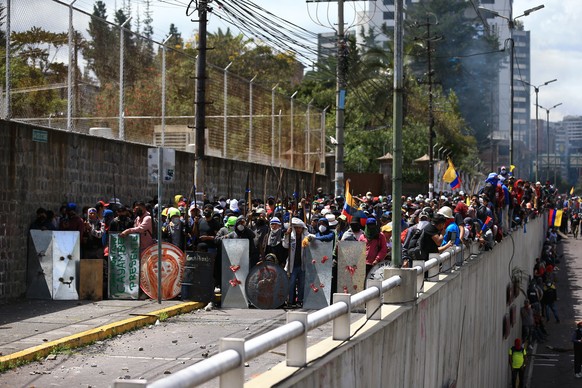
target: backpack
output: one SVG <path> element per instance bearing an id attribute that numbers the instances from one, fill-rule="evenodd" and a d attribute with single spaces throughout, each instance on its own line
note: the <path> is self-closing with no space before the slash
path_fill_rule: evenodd
<path id="1" fill-rule="evenodd" d="M 150 215 L 152 222 L 151 224 L 152 230 L 147 232 L 151 233 L 150 234 L 155 244 L 156 243 L 157 243 L 159 239 L 158 234 L 158 222 L 157 217 L 152 216 Z"/>
<path id="2" fill-rule="evenodd" d="M 406 255 L 409 259 L 414 260 L 424 260 L 424 257 L 421 246 L 422 246 L 421 242 L 424 235 L 424 230 L 422 229 L 415 228 L 415 230 L 411 231 L 412 235 L 407 244 L 406 249 Z"/>

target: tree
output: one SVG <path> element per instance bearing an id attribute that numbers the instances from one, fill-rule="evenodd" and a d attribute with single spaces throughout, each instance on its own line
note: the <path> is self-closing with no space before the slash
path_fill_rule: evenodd
<path id="1" fill-rule="evenodd" d="M 500 57 L 498 53 L 498 43 L 496 38 L 482 33 L 484 29 L 480 20 L 473 20 L 467 17 L 470 4 L 463 1 L 433 0 L 411 4 L 407 12 L 407 20 L 411 22 L 406 24 L 405 37 L 406 45 L 410 47 L 411 69 L 419 78 L 427 72 L 427 53 L 425 45 L 420 42 L 442 36 L 442 40 L 432 41 L 432 61 L 431 66 L 434 71 L 434 77 L 442 86 L 442 90 L 446 93 L 456 92 L 460 112 L 468 124 L 466 133 L 472 133 L 477 138 L 478 144 L 483 144 L 489 133 L 488 125 L 495 110 L 496 99 L 491 97 L 498 91 L 498 70 L 500 66 Z M 431 22 L 431 37 L 426 36 L 426 27 L 422 26 Z"/>
<path id="2" fill-rule="evenodd" d="M 112 49 L 118 45 L 114 43 L 115 37 L 109 25 L 106 21 L 107 17 L 106 5 L 102 0 L 98 0 L 94 5 L 88 31 L 89 36 L 88 45 L 83 51 L 84 56 L 87 60 L 88 67 L 95 75 L 101 84 L 113 79 L 117 73 L 118 55 L 112 55 Z"/>

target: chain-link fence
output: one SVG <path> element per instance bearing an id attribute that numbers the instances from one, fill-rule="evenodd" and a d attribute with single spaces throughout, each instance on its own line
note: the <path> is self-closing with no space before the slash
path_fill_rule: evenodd
<path id="1" fill-rule="evenodd" d="M 182 38 L 171 36 L 162 44 L 132 31 L 132 18 L 116 15 L 116 24 L 94 15 L 99 12 L 98 7 L 90 14 L 58 0 L 37 0 L 33 6 L 26 1 L 2 0 L 4 16 L 0 39 L 6 42 L 2 76 L 2 112 L 4 118 L 71 131 L 194 152 L 196 139 L 194 127 L 196 58 L 193 50 L 185 50 Z M 207 67 L 205 155 L 325 173 L 325 111 L 299 102 L 292 96 L 286 96 L 262 85 L 258 79 L 247 80 L 209 63 Z"/>

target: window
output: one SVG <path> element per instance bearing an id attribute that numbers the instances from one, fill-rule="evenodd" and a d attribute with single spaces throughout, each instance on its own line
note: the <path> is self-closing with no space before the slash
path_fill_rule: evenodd
<path id="1" fill-rule="evenodd" d="M 383 0 L 383 5 L 394 5 L 394 0 Z"/>
<path id="2" fill-rule="evenodd" d="M 388 12 L 383 12 L 383 20 L 394 20 L 394 12 L 390 12 L 386 11 Z"/>

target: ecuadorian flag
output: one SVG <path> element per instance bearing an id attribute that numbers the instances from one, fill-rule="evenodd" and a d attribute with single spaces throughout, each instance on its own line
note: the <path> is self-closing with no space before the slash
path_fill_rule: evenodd
<path id="1" fill-rule="evenodd" d="M 449 183 L 452 190 L 460 189 L 461 187 L 461 180 L 459 176 L 456 171 L 451 159 L 448 159 L 448 165 L 449 165 L 443 176 L 443 181 Z"/>
<path id="2" fill-rule="evenodd" d="M 551 227 L 560 227 L 561 225 L 562 216 L 563 212 L 562 210 L 550 209 L 548 215 L 548 226 Z"/>
<path id="3" fill-rule="evenodd" d="M 351 222 L 352 215 L 353 215 L 356 209 L 356 206 L 355 201 L 350 191 L 349 184 L 349 180 L 346 181 L 345 196 L 345 201 L 344 206 L 342 210 L 342 215 L 345 215 L 347 219 L 348 223 Z"/>

